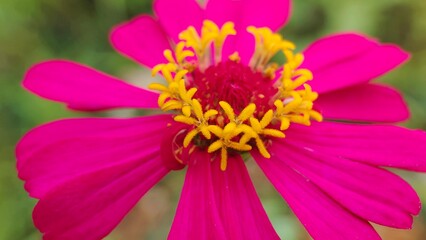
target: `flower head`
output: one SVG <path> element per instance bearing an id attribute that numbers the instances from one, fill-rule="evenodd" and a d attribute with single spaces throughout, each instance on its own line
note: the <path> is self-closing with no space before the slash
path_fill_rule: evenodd
<path id="1" fill-rule="evenodd" d="M 419 146 L 426 143 L 426 133 L 383 124 L 405 120 L 409 113 L 399 93 L 390 87 L 374 84 L 370 81 L 403 63 L 409 56 L 397 46 L 381 43 L 357 34 L 341 34 L 326 37 L 314 43 L 302 52 L 296 52 L 294 43 L 275 32 L 288 20 L 290 1 L 272 0 L 267 5 L 260 1 L 209 0 L 203 7 L 194 0 L 156 0 L 154 6 L 158 19 L 144 15 L 114 28 L 110 38 L 118 51 L 151 68 L 153 75 L 162 75 L 164 82 L 151 83 L 150 90 L 138 88 L 84 66 L 67 61 L 50 61 L 36 65 L 25 76 L 24 87 L 45 98 L 66 103 L 69 108 L 81 110 L 100 110 L 119 107 L 160 108 L 165 114 L 127 119 L 91 118 L 61 120 L 36 128 L 23 137 L 17 147 L 19 177 L 26 181 L 25 187 L 32 197 L 39 199 L 33 215 L 35 224 L 46 239 L 100 239 L 106 236 L 146 192 L 172 170 L 186 169 L 185 182 L 168 239 L 280 239 L 266 215 L 247 172 L 242 156 L 250 154 L 314 239 L 381 239 L 369 222 L 397 228 L 411 228 L 413 215 L 419 214 L 420 200 L 409 184 L 382 166 L 426 172 L 426 155 Z M 278 53 L 287 59 L 281 65 L 273 60 Z"/>

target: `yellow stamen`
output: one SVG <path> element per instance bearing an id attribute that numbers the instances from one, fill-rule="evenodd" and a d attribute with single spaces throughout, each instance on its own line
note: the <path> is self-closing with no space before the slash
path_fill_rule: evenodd
<path id="1" fill-rule="evenodd" d="M 232 61 L 236 62 L 240 62 L 241 59 L 238 52 L 235 52 L 229 56 L 229 59 Z"/>
<path id="2" fill-rule="evenodd" d="M 243 152 L 251 150 L 252 148 L 249 144 L 237 142 L 232 140 L 242 133 L 242 129 L 237 126 L 234 122 L 229 122 L 223 129 L 215 125 L 211 125 L 208 127 L 211 132 L 219 138 L 219 139 L 211 144 L 208 148 L 208 153 L 212 153 L 220 149 L 221 151 L 221 168 L 223 171 L 226 170 L 226 166 L 228 154 L 228 149 L 232 149 Z"/>
<path id="3" fill-rule="evenodd" d="M 227 22 L 220 28 L 213 22 L 206 19 L 199 34 L 194 27 L 190 26 L 179 35 L 180 40 L 174 51 L 164 50 L 164 56 L 167 61 L 154 67 L 152 71 L 153 76 L 160 73 L 166 78 L 167 84 L 154 83 L 150 84 L 149 88 L 160 92 L 158 103 L 162 110 L 167 111 L 172 110 L 176 112 L 174 120 L 190 126 L 183 140 L 183 146 L 187 147 L 193 143 L 193 147 L 199 146 L 206 147 L 209 153 L 215 153 L 220 150 L 220 170 L 226 170 L 230 154 L 248 152 L 255 146 L 264 158 L 271 158 L 266 144 L 270 138 L 285 138 L 284 130 L 289 128 L 291 124 L 301 124 L 309 126 L 312 119 L 319 122 L 323 120 L 322 115 L 313 109 L 314 102 L 318 97 L 307 82 L 313 79 L 313 73 L 307 69 L 300 68 L 304 58 L 302 54 L 292 52 L 295 48 L 294 44 L 284 39 L 279 35 L 266 28 L 248 27 L 248 31 L 253 34 L 256 42 L 256 48 L 250 63 L 253 71 L 263 73 L 264 78 L 277 79 L 273 85 L 277 91 L 274 96 L 266 96 L 259 92 L 253 99 L 271 97 L 269 105 L 258 106 L 254 103 L 250 103 L 241 110 L 241 108 L 235 109 L 227 102 L 222 99 L 216 99 L 221 109 L 211 109 L 211 103 L 205 106 L 201 105 L 203 94 L 195 96 L 198 90 L 192 82 L 193 77 L 192 72 L 196 69 L 203 71 L 211 64 L 217 63 L 222 60 L 222 47 L 227 37 L 236 34 L 233 23 Z M 283 53 L 287 60 L 283 66 L 269 62 L 276 53 Z M 237 51 L 228 57 L 231 61 L 239 62 L 240 58 Z M 195 56 L 198 61 L 191 63 L 188 59 Z M 277 70 L 282 67 L 282 72 L 277 78 L 276 74 Z M 214 54 L 213 61 L 210 53 Z"/>
<path id="4" fill-rule="evenodd" d="M 208 20 L 204 20 L 203 25 L 201 31 L 201 35 L 198 34 L 195 28 L 191 26 L 179 34 L 179 39 L 183 41 L 186 47 L 193 49 L 198 59 L 199 65 L 203 70 L 209 64 L 209 60 L 210 55 L 211 45 L 213 42 L 214 50 L 214 59 L 216 63 L 220 62 L 222 57 L 222 47 L 224 43 L 226 38 L 231 35 L 236 35 L 236 32 L 234 28 L 234 23 L 230 22 L 226 22 L 220 29 L 213 21 Z"/>
<path id="5" fill-rule="evenodd" d="M 269 62 L 272 57 L 280 51 L 287 51 L 295 49 L 295 45 L 288 41 L 283 39 L 280 35 L 273 32 L 268 28 L 265 27 L 261 28 L 257 28 L 253 26 L 249 26 L 246 30 L 254 36 L 256 45 L 255 52 L 250 62 L 250 66 L 254 69 L 260 70 L 264 69 L 265 65 Z"/>

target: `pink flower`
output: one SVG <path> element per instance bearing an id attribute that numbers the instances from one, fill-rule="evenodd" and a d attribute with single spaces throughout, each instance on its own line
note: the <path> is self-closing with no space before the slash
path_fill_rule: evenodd
<path id="1" fill-rule="evenodd" d="M 153 6 L 158 18 L 144 15 L 116 27 L 111 34 L 111 42 L 118 51 L 163 75 L 168 83 L 149 85 L 154 91 L 139 88 L 80 64 L 61 60 L 48 61 L 32 67 L 25 76 L 24 87 L 41 97 L 64 103 L 71 109 L 92 111 L 123 107 L 163 109 L 167 114 L 127 119 L 91 118 L 59 120 L 36 128 L 26 134 L 17 146 L 17 168 L 30 196 L 39 199 L 33 213 L 34 223 L 46 239 L 102 239 L 113 229 L 147 191 L 171 171 L 186 168 L 186 177 L 176 214 L 168 239 L 279 239 L 266 215 L 253 186 L 241 155 L 249 153 L 315 240 L 364 239 L 381 239 L 369 222 L 396 228 L 410 229 L 414 216 L 420 212 L 420 200 L 412 187 L 401 178 L 382 167 L 389 167 L 415 171 L 426 171 L 425 132 L 410 130 L 388 124 L 406 120 L 410 114 L 401 96 L 394 88 L 370 82 L 406 61 L 410 56 L 395 45 L 380 43 L 373 39 L 355 34 L 341 34 L 325 37 L 312 44 L 300 54 L 294 52 L 294 44 L 274 33 L 288 21 L 290 0 L 255 1 L 210 0 L 203 8 L 193 0 L 156 0 Z M 286 55 L 285 65 L 274 64 L 270 57 L 277 54 Z"/>

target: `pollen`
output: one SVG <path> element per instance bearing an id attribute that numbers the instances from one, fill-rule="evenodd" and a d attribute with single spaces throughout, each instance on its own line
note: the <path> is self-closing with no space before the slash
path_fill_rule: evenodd
<path id="1" fill-rule="evenodd" d="M 248 65 L 242 64 L 238 51 L 228 56 L 222 56 L 222 50 L 227 38 L 237 33 L 232 22 L 227 22 L 220 27 L 210 20 L 205 20 L 199 33 L 192 25 L 180 33 L 178 42 L 174 50 L 168 49 L 164 51 L 164 56 L 167 62 L 159 64 L 153 68 L 152 75 L 161 73 L 167 84 L 154 83 L 150 85 L 150 89 L 160 92 L 158 100 L 159 107 L 164 111 L 171 111 L 174 115 L 174 120 L 186 126 L 182 148 L 191 148 L 198 147 L 210 153 L 213 161 L 217 158 L 220 163 L 221 170 L 225 171 L 231 156 L 251 151 L 257 151 L 266 158 L 271 158 L 268 148 L 272 138 L 285 138 L 285 131 L 293 124 L 311 125 L 311 121 L 323 121 L 322 115 L 314 109 L 314 101 L 318 98 L 318 94 L 314 92 L 308 83 L 315 77 L 309 69 L 300 68 L 304 59 L 303 54 L 293 52 L 296 46 L 268 28 L 247 27 L 247 32 L 251 34 L 255 40 L 254 53 Z M 282 65 L 270 61 L 277 54 L 282 54 L 287 61 Z"/>

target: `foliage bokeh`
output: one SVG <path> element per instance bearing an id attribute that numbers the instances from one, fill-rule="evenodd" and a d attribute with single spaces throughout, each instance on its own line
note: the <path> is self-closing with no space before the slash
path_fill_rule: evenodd
<path id="1" fill-rule="evenodd" d="M 141 78 L 146 76 L 138 65 L 114 52 L 107 38 L 111 27 L 142 13 L 151 12 L 151 0 L 75 0 L 71 1 L 43 0 L 22 0 L 16 1 L 0 0 L 0 240 L 21 239 L 40 239 L 40 235 L 34 227 L 31 218 L 31 211 L 35 203 L 23 189 L 23 183 L 16 177 L 14 147 L 19 138 L 27 131 L 37 125 L 60 118 L 88 116 L 93 114 L 67 111 L 62 105 L 41 99 L 22 90 L 21 81 L 25 72 L 32 64 L 45 60 L 63 58 L 77 61 L 128 80 Z M 422 0 L 294 0 L 294 9 L 290 23 L 283 31 L 285 36 L 298 44 L 301 49 L 314 40 L 329 33 L 355 31 L 365 33 L 386 42 L 396 43 L 413 54 L 411 61 L 403 67 L 380 79 L 379 81 L 389 83 L 402 91 L 412 111 L 412 117 L 405 125 L 411 128 L 426 129 L 426 17 L 426 1 Z M 181 185 L 179 177 L 170 176 L 150 193 L 147 201 L 155 199 L 157 209 L 164 209 L 154 212 L 133 213 L 109 238 L 114 239 L 163 239 L 167 234 Z M 308 239 L 297 222 L 271 187 L 262 187 L 267 184 L 254 169 L 251 173 L 261 188 L 262 199 L 279 233 L 288 240 Z M 424 210 L 420 217 L 416 218 L 415 229 L 409 233 L 402 231 L 392 231 L 390 235 L 387 228 L 379 228 L 385 239 L 426 239 L 425 227 L 426 221 Z M 423 201 L 426 202 L 426 179 L 423 175 L 402 173 L 417 189 Z M 129 114 L 123 112 L 95 113 L 101 116 L 113 114 Z M 158 205 L 158 198 L 163 198 L 163 205 Z M 155 220 L 139 220 L 150 217 Z"/>

